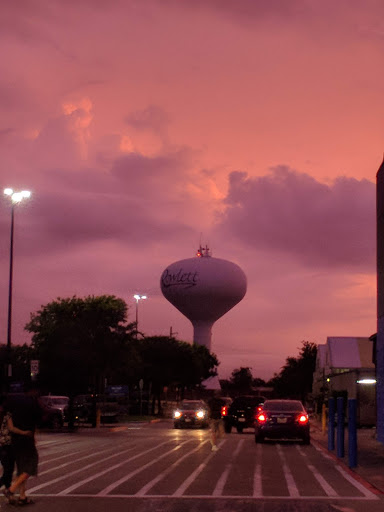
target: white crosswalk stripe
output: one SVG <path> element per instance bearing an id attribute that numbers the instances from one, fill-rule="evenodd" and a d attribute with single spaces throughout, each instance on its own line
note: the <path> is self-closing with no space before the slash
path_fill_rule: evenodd
<path id="1" fill-rule="evenodd" d="M 158 498 L 174 498 L 241 499 L 257 499 L 378 500 L 378 496 L 338 465 L 315 442 L 310 446 L 288 443 L 275 443 L 255 444 L 251 435 L 228 435 L 220 442 L 218 451 L 211 451 L 208 431 L 191 432 L 169 431 L 163 430 L 157 435 L 146 436 L 141 433 L 121 432 L 106 442 L 105 435 L 88 439 L 82 437 L 76 442 L 57 444 L 49 442 L 39 444 L 41 464 L 44 469 L 30 487 L 29 493 L 36 496 L 71 496 Z"/>

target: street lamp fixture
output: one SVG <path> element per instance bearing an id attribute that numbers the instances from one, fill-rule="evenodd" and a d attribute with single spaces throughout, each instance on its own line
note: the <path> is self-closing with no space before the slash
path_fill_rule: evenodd
<path id="1" fill-rule="evenodd" d="M 4 194 L 10 198 L 11 202 L 11 220 L 10 243 L 10 255 L 9 278 L 8 301 L 8 314 L 7 337 L 7 370 L 8 384 L 9 386 L 9 381 L 12 376 L 11 355 L 11 344 L 12 322 L 12 301 L 13 279 L 13 258 L 14 224 L 14 210 L 15 206 L 31 196 L 31 192 L 26 190 L 20 191 L 15 191 L 10 188 L 4 189 Z"/>
<path id="2" fill-rule="evenodd" d="M 147 299 L 147 296 L 145 295 L 136 294 L 133 296 L 136 301 L 136 340 L 138 336 L 138 311 L 139 301 Z"/>

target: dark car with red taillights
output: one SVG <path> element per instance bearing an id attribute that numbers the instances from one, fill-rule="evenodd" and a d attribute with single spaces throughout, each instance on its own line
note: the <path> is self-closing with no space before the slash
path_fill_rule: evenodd
<path id="1" fill-rule="evenodd" d="M 255 416 L 255 442 L 260 443 L 267 439 L 298 439 L 302 440 L 304 444 L 310 444 L 310 427 L 308 414 L 301 401 L 297 400 L 277 399 L 266 400 L 263 405 L 262 410 L 257 412 Z"/>
<path id="2" fill-rule="evenodd" d="M 254 425 L 254 420 L 255 414 L 264 402 L 265 398 L 261 396 L 245 395 L 235 397 L 229 405 L 222 408 L 222 418 L 224 423 L 225 433 L 231 433 L 233 426 L 240 434 L 246 428 L 252 428 Z"/>

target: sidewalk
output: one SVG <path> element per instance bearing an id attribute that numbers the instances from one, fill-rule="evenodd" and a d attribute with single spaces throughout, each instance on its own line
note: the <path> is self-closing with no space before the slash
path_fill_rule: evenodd
<path id="1" fill-rule="evenodd" d="M 328 450 L 328 431 L 322 432 L 320 422 L 312 419 L 311 426 L 311 436 L 314 441 L 319 443 L 327 452 L 330 456 L 334 457 L 335 461 L 343 466 L 378 490 L 379 492 L 384 494 L 384 445 L 376 440 L 376 432 L 375 428 L 361 428 L 357 430 L 357 466 L 354 468 L 349 468 L 348 447 L 348 429 L 345 429 L 345 456 L 342 458 L 337 457 L 336 432 L 335 433 L 335 450 L 331 451 Z"/>

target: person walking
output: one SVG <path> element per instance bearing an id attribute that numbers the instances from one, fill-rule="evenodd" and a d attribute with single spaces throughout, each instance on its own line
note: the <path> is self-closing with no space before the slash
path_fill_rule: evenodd
<path id="1" fill-rule="evenodd" d="M 222 417 L 221 415 L 222 407 L 225 406 L 225 401 L 221 399 L 215 391 L 215 395 L 208 400 L 209 414 L 209 419 L 211 438 L 212 451 L 218 451 L 217 441 L 224 436 L 224 429 Z"/>
<path id="2" fill-rule="evenodd" d="M 22 506 L 32 504 L 33 500 L 26 496 L 26 484 L 30 476 L 36 476 L 38 471 L 38 454 L 35 442 L 35 433 L 37 426 L 41 424 L 43 412 L 38 400 L 38 391 L 33 387 L 20 399 L 12 402 L 9 407 L 12 422 L 11 426 L 13 451 L 17 470 L 17 476 L 10 486 L 4 493 L 9 503 Z M 17 500 L 14 493 L 19 492 L 19 497 Z"/>
<path id="3" fill-rule="evenodd" d="M 0 458 L 3 469 L 3 473 L 0 479 L 0 489 L 3 485 L 5 487 L 5 491 L 9 490 L 12 480 L 15 464 L 12 442 L 11 432 L 9 428 L 9 421 L 11 417 L 5 406 L 6 397 L 1 395 L 0 400 Z"/>

